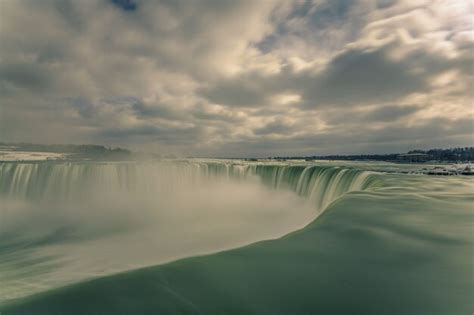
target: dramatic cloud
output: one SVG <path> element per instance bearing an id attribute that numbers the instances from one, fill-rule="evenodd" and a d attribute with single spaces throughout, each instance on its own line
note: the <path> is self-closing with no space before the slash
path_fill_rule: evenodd
<path id="1" fill-rule="evenodd" d="M 208 156 L 256 156 L 403 151 L 414 148 L 472 145 L 473 125 L 474 32 L 473 27 L 474 9 L 470 1 L 346 0 L 187 1 L 95 0 L 82 1 L 62 0 L 0 0 L 0 141 L 27 141 L 47 143 L 99 143 L 183 155 Z"/>

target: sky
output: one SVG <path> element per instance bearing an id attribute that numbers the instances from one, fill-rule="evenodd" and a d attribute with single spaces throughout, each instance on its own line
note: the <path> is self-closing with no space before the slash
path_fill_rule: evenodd
<path id="1" fill-rule="evenodd" d="M 406 152 L 411 149 L 473 145 L 474 5 L 468 0 L 316 0 L 312 1 L 248 0 L 148 0 L 0 0 L 0 142 L 15 142 L 101 144 L 181 156 L 250 157 Z"/>

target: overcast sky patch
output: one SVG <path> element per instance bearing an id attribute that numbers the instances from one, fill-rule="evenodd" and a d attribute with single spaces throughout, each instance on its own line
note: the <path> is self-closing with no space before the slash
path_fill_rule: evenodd
<path id="1" fill-rule="evenodd" d="M 472 145 L 472 104 L 474 32 L 472 28 L 474 6 L 467 0 L 411 1 L 395 0 L 215 1 L 61 0 L 2 1 L 0 13 L 2 24 L 0 31 L 0 141 L 12 141 L 50 143 L 96 143 L 156 151 L 185 156 L 233 156 L 308 155 L 347 153 L 389 152 L 419 148 Z"/>

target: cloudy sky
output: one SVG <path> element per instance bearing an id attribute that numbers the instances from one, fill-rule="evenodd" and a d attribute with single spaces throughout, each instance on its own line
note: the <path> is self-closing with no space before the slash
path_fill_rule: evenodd
<path id="1" fill-rule="evenodd" d="M 246 0 L 91 0 L 77 1 L 0 0 L 0 141 L 18 141 L 48 143 L 95 143 L 190 156 L 256 156 L 370 153 L 395 152 L 418 148 L 465 146 L 473 144 L 473 86 L 474 8 L 470 0 L 353 0 L 316 0 L 312 1 Z"/>

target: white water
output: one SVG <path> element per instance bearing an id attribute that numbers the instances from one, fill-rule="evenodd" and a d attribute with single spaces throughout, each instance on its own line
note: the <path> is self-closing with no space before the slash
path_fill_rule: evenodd
<path id="1" fill-rule="evenodd" d="M 372 181 L 370 173 L 354 169 L 309 165 L 277 165 L 222 161 L 184 161 L 180 162 L 122 163 L 0 163 L 0 283 L 0 300 L 22 296 L 66 284 L 94 277 L 236 247 L 262 240 L 276 238 L 303 227 L 310 222 L 333 201 L 347 192 L 366 188 Z"/>

